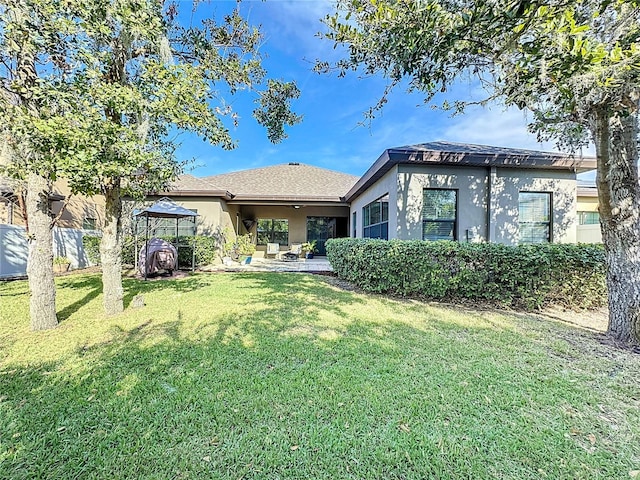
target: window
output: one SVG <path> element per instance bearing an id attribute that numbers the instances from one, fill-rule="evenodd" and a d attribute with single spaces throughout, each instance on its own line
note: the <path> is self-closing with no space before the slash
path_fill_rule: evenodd
<path id="1" fill-rule="evenodd" d="M 543 243 L 551 241 L 551 193 L 541 192 L 519 192 L 519 225 L 520 243 Z"/>
<path id="2" fill-rule="evenodd" d="M 388 239 L 388 226 L 389 214 L 388 195 L 363 207 L 363 237 L 366 238 Z"/>
<path id="3" fill-rule="evenodd" d="M 352 229 L 353 233 L 352 237 L 355 238 L 357 237 L 357 232 L 356 215 L 357 217 L 356 212 L 353 212 L 352 217 Z"/>
<path id="4" fill-rule="evenodd" d="M 422 221 L 422 239 L 431 241 L 440 240 L 456 240 L 457 208 L 457 191 L 446 189 L 423 189 L 423 196 Z"/>
<path id="5" fill-rule="evenodd" d="M 268 243 L 277 243 L 281 245 L 289 245 L 289 237 L 288 233 L 289 229 L 287 219 L 257 219 L 257 243 L 260 245 L 265 245 Z"/>
<path id="6" fill-rule="evenodd" d="M 97 221 L 96 218 L 87 217 L 83 219 L 82 229 L 87 230 L 96 230 Z"/>
<path id="7" fill-rule="evenodd" d="M 579 225 L 596 225 L 600 223 L 599 212 L 591 212 L 579 211 L 578 214 Z"/>

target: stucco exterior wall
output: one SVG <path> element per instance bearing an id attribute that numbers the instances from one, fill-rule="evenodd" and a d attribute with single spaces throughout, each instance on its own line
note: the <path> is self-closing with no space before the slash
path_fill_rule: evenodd
<path id="1" fill-rule="evenodd" d="M 497 168 L 492 172 L 491 187 L 491 211 L 490 215 L 491 225 L 495 227 L 490 233 L 489 240 L 495 242 L 510 245 L 518 245 L 518 197 L 520 191 L 539 192 L 551 192 L 552 204 L 552 243 L 576 243 L 577 207 L 576 194 L 577 184 L 575 174 L 570 172 L 554 171 L 503 169 Z"/>
<path id="2" fill-rule="evenodd" d="M 183 207 L 188 209 L 197 211 L 196 230 L 198 235 L 215 236 L 222 234 L 226 227 L 233 232 L 235 224 L 232 221 L 232 214 L 235 221 L 235 212 L 229 208 L 227 204 L 223 199 L 215 197 L 194 197 L 182 196 L 170 197 L 174 202 Z"/>
<path id="3" fill-rule="evenodd" d="M 397 212 L 398 224 L 395 238 L 409 240 L 422 240 L 422 230 L 423 189 L 428 188 L 452 189 L 457 191 L 458 209 L 457 213 L 456 238 L 460 241 L 484 241 L 487 237 L 487 193 L 488 171 L 484 168 L 462 168 L 439 166 L 400 165 L 398 173 L 397 193 Z"/>
<path id="4" fill-rule="evenodd" d="M 398 220 L 399 217 L 397 212 L 392 211 L 392 205 L 396 205 L 398 201 L 398 192 L 397 183 L 398 167 L 395 166 L 373 185 L 356 198 L 351 201 L 349 221 L 350 219 L 350 235 L 353 236 L 353 227 L 351 223 L 353 219 L 353 213 L 356 212 L 356 238 L 362 238 L 363 226 L 362 211 L 363 207 L 376 200 L 389 194 L 389 239 L 397 238 Z"/>
<path id="5" fill-rule="evenodd" d="M 550 192 L 552 201 L 552 241 L 558 243 L 576 243 L 577 220 L 576 175 L 571 172 L 551 170 L 475 167 L 457 167 L 437 165 L 397 165 L 356 199 L 352 199 L 351 212 L 356 212 L 358 220 L 357 236 L 362 237 L 361 208 L 388 193 L 390 206 L 389 239 L 422 240 L 422 223 L 423 189 L 428 188 L 452 189 L 457 191 L 457 214 L 456 237 L 459 241 L 489 241 L 510 245 L 517 245 L 519 241 L 518 212 L 519 195 L 520 191 L 539 192 Z"/>
<path id="6" fill-rule="evenodd" d="M 349 207 L 331 206 L 302 206 L 298 210 L 292 206 L 266 205 L 242 205 L 240 208 L 241 219 L 249 219 L 253 220 L 264 219 L 287 219 L 289 228 L 289 246 L 293 243 L 303 243 L 307 241 L 307 217 L 340 217 L 347 218 L 349 214 Z M 263 245 L 257 245 L 256 257 L 262 257 L 267 247 Z M 254 225 L 250 232 L 256 239 L 257 225 Z M 241 225 L 240 233 L 248 233 L 240 221 Z"/>
<path id="7" fill-rule="evenodd" d="M 577 211 L 594 212 L 598 212 L 598 206 L 599 202 L 597 197 L 577 196 Z"/>
<path id="8" fill-rule="evenodd" d="M 601 228 L 599 224 L 593 225 L 577 225 L 577 242 L 582 243 L 602 243 L 602 237 Z M 598 212 L 598 198 L 594 197 L 578 196 L 577 201 L 577 212 Z"/>
<path id="9" fill-rule="evenodd" d="M 55 225 L 61 228 L 82 229 L 85 218 L 91 218 L 96 220 L 96 229 L 101 230 L 104 219 L 104 197 L 100 195 L 91 196 L 77 195 L 73 195 L 68 187 L 66 180 L 59 180 L 54 185 L 52 189 L 52 193 L 64 196 L 66 200 L 66 206 L 64 201 L 51 201 L 51 211 L 53 215 L 58 215 L 62 209 L 62 214 Z M 0 201 L 0 223 L 4 223 L 24 226 L 25 222 L 21 212 L 19 206 L 15 204 L 10 207 L 8 203 L 4 201 Z"/>

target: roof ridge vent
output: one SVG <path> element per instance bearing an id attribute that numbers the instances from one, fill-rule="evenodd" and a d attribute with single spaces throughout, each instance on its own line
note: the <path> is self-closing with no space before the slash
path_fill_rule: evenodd
<path id="1" fill-rule="evenodd" d="M 293 166 L 298 166 L 301 164 L 298 162 L 289 162 L 288 165 Z"/>

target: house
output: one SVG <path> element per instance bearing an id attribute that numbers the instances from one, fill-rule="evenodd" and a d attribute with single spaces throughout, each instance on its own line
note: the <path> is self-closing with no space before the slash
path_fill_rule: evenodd
<path id="1" fill-rule="evenodd" d="M 443 142 L 435 142 L 387 149 L 345 195 L 344 199 L 350 206 L 351 236 L 390 239 L 425 240 L 490 241 L 509 245 L 546 242 L 572 243 L 577 241 L 577 173 L 593 170 L 596 166 L 595 158 L 579 158 L 556 153 Z"/>
<path id="2" fill-rule="evenodd" d="M 278 243 L 283 249 L 292 244 L 316 240 L 319 254 L 323 254 L 326 239 L 349 236 L 349 204 L 343 199 L 344 195 L 359 178 L 356 176 L 295 162 L 284 164 L 217 175 L 200 179 L 189 175 L 181 175 L 169 190 L 150 197 L 151 201 L 163 196 L 168 196 L 182 205 L 198 213 L 198 226 L 192 224 L 192 229 L 200 234 L 216 236 L 225 233 L 252 234 L 257 242 L 257 256 L 264 255 L 267 243 Z"/>
<path id="3" fill-rule="evenodd" d="M 600 218 L 598 210 L 598 194 L 597 187 L 593 184 L 578 184 L 577 189 L 577 214 L 578 218 L 577 233 L 577 242 L 582 243 L 602 243 L 602 235 L 600 227 Z"/>
<path id="4" fill-rule="evenodd" d="M 199 234 L 229 239 L 238 234 L 251 233 L 257 244 L 256 256 L 265 255 L 267 243 L 278 243 L 283 250 L 292 244 L 316 240 L 320 256 L 325 253 L 325 241 L 330 238 L 345 237 L 420 240 L 486 241 L 507 244 L 554 242 L 568 243 L 600 240 L 597 213 L 597 194 L 595 188 L 578 185 L 576 174 L 596 169 L 595 158 L 527 150 L 445 142 L 433 142 L 387 149 L 361 177 L 295 162 L 200 178 L 182 174 L 166 191 L 150 194 L 146 201 L 152 203 L 166 196 L 198 214 L 197 219 L 183 219 L 177 225 L 179 235 Z M 102 201 L 78 196 L 70 199 L 58 224 L 69 229 L 92 229 L 100 225 L 104 209 Z M 0 223 L 21 223 L 17 201 L 9 183 L 0 182 Z M 176 234 L 175 220 L 154 219 L 153 234 L 159 236 Z M 53 214 L 58 212 L 69 193 L 64 184 L 56 184 L 56 196 L 51 197 Z M 136 202 L 128 202 L 129 211 L 122 215 L 139 231 L 145 227 L 135 223 L 133 212 Z M 80 256 L 82 231 L 74 241 Z"/>
<path id="5" fill-rule="evenodd" d="M 73 195 L 65 180 L 58 180 L 53 187 L 49 199 L 51 216 L 55 218 L 59 215 L 56 225 L 61 228 L 92 230 L 100 230 L 104 217 L 104 200 L 102 196 L 87 197 L 80 195 Z M 19 197 L 19 190 L 14 180 L 4 177 L 0 177 L 0 224 L 25 226 L 25 221 Z"/>
<path id="6" fill-rule="evenodd" d="M 52 231 L 54 255 L 68 257 L 73 268 L 89 266 L 89 260 L 84 249 L 82 239 L 87 232 L 94 232 L 100 229 L 104 215 L 104 202 L 101 196 L 91 197 L 72 195 L 65 181 L 57 181 L 49 197 L 49 208 L 52 219 L 57 218 L 55 226 Z M 26 276 L 28 248 L 24 214 L 20 196 L 20 190 L 13 179 L 0 178 L 0 278 Z"/>

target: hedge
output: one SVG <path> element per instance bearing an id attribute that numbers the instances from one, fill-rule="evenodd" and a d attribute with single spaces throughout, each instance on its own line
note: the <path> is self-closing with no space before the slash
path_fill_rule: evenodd
<path id="1" fill-rule="evenodd" d="M 195 263 L 196 267 L 206 265 L 213 263 L 218 253 L 218 246 L 215 238 L 206 236 L 185 236 L 179 237 L 178 260 L 178 267 L 186 269 L 191 268 L 194 240 L 195 238 Z M 100 237 L 86 235 L 83 238 L 83 245 L 91 262 L 96 264 L 100 263 L 99 249 Z M 123 245 L 122 258 L 123 264 L 132 265 L 135 263 L 135 238 L 132 236 L 126 236 L 123 240 Z M 144 241 L 143 239 L 138 239 L 138 251 L 142 248 Z M 176 237 L 160 237 L 166 240 L 173 243 Z"/>
<path id="2" fill-rule="evenodd" d="M 607 303 L 604 251 L 601 245 L 581 244 L 546 244 L 511 246 L 489 243 L 462 243 L 447 241 L 439 242 L 360 239 L 330 239 L 326 245 L 327 257 L 338 277 L 351 282 L 366 291 L 439 300 L 472 300 L 489 302 L 529 310 L 555 305 L 573 308 L 595 308 Z"/>

